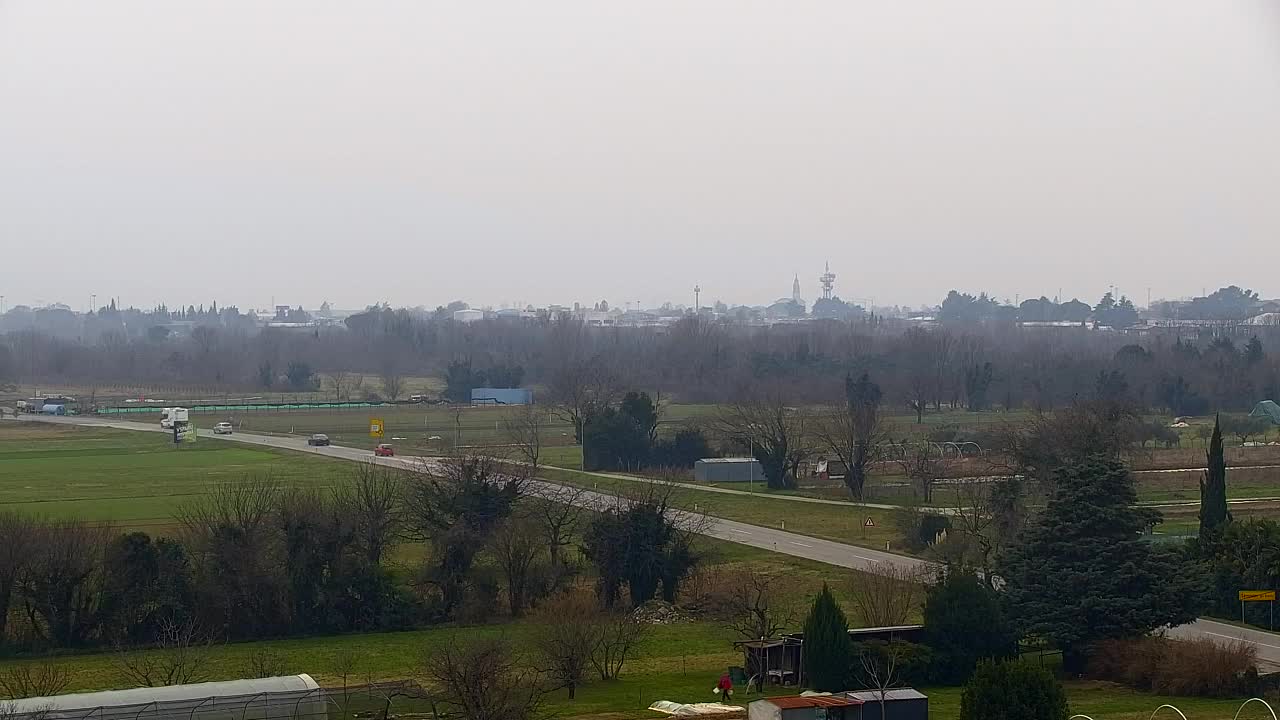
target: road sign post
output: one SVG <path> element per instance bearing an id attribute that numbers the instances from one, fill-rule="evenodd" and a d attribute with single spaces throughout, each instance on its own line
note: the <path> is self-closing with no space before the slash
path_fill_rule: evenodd
<path id="1" fill-rule="evenodd" d="M 1276 590 L 1241 590 L 1238 594 L 1241 605 L 1241 622 L 1247 622 L 1245 608 L 1247 602 L 1266 602 L 1270 603 L 1270 627 L 1274 631 L 1274 604 L 1276 597 Z"/>
<path id="2" fill-rule="evenodd" d="M 384 421 L 379 418 L 371 418 L 369 422 L 369 433 L 371 438 L 379 439 L 384 436 Z"/>

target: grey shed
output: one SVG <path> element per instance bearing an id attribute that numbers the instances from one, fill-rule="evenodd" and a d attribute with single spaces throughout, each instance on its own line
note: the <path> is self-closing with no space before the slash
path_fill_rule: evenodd
<path id="1" fill-rule="evenodd" d="M 884 718 L 881 717 L 881 693 L 877 689 L 843 693 L 846 698 L 862 701 L 862 720 L 928 720 L 928 698 L 924 694 L 909 688 L 886 690 L 884 700 Z"/>
<path id="2" fill-rule="evenodd" d="M 762 465 L 755 458 L 739 457 L 729 458 L 706 458 L 696 461 L 694 465 L 694 477 L 697 482 L 739 482 L 746 483 L 752 481 L 763 482 L 765 479 Z"/>

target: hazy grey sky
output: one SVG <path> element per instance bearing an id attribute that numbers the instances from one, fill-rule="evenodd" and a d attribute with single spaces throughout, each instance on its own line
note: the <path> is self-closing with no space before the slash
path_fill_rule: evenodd
<path id="1" fill-rule="evenodd" d="M 1280 13 L 1274 0 L 978 0 L 808 1 L 692 0 L 503 2 L 0 0 L 0 291 L 8 303 L 62 300 L 80 308 L 91 292 L 137 304 L 219 301 L 248 307 L 280 302 L 358 307 L 373 301 L 433 305 L 464 297 L 474 304 L 691 301 L 696 282 L 705 301 L 762 303 L 789 294 L 793 271 L 812 300 L 824 260 L 838 273 L 837 293 L 882 304 L 937 302 L 950 286 L 1010 297 L 1062 291 L 1091 301 L 1113 283 L 1140 301 L 1238 282 L 1280 296 Z"/>

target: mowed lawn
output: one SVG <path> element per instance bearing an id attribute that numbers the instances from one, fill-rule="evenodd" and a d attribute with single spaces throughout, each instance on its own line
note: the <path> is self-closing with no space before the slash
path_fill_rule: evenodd
<path id="1" fill-rule="evenodd" d="M 110 522 L 137 528 L 170 523 L 177 508 L 223 483 L 238 481 L 249 475 L 269 475 L 286 484 L 328 487 L 349 472 L 349 463 L 202 438 L 196 443 L 175 447 L 166 434 L 36 423 L 0 422 L 0 508 L 17 510 L 52 518 L 72 518 Z"/>

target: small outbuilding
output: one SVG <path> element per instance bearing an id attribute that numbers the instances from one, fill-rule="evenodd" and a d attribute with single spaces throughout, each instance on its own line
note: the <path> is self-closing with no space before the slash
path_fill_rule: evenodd
<path id="1" fill-rule="evenodd" d="M 746 457 L 730 457 L 728 458 L 705 458 L 696 461 L 694 465 L 694 477 L 697 482 L 762 482 L 766 480 L 761 463 L 757 459 Z"/>
<path id="2" fill-rule="evenodd" d="M 1265 418 L 1273 424 L 1280 425 L 1280 405 L 1271 400 L 1264 400 L 1256 404 L 1255 408 L 1250 412 L 1249 417 L 1254 418 Z"/>
<path id="3" fill-rule="evenodd" d="M 769 698 L 755 701 L 748 705 L 748 720 L 861 720 L 862 701 L 855 698 L 837 695 L 801 695 Z"/>
<path id="4" fill-rule="evenodd" d="M 912 688 L 890 689 L 884 692 L 883 718 L 881 714 L 881 691 L 871 690 L 844 693 L 844 697 L 861 701 L 861 720 L 928 720 L 928 697 Z"/>
<path id="5" fill-rule="evenodd" d="M 60 695 L 16 700 L 9 703 L 5 713 L 12 720 L 170 720 L 328 720 L 329 705 L 327 695 L 309 675 L 288 676 Z"/>

